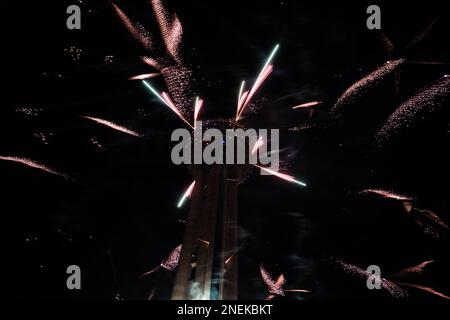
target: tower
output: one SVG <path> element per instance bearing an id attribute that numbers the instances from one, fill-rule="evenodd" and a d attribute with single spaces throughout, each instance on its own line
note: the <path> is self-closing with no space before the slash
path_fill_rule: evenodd
<path id="1" fill-rule="evenodd" d="M 238 242 L 237 201 L 237 191 L 239 183 L 243 180 L 250 168 L 248 165 L 238 165 L 220 164 L 208 165 L 203 164 L 199 165 L 190 165 L 189 169 L 196 182 L 191 198 L 190 206 L 182 248 L 171 299 L 178 300 L 236 300 L 238 296 L 237 256 Z M 224 131 L 229 125 L 228 121 L 214 122 L 214 127 Z"/>

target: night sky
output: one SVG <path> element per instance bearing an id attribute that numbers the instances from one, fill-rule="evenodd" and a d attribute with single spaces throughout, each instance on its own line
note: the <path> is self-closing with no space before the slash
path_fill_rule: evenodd
<path id="1" fill-rule="evenodd" d="M 414 208 L 431 210 L 449 225 L 449 89 L 442 106 L 382 146 L 373 137 L 397 106 L 423 88 L 450 72 L 450 49 L 448 43 L 448 12 L 431 1 L 405 4 L 375 1 L 382 9 L 382 31 L 366 29 L 366 2 L 349 4 L 314 1 L 168 1 L 171 11 L 177 12 L 184 29 L 183 54 L 187 65 L 193 72 L 192 92 L 205 100 L 203 119 L 234 116 L 237 94 L 241 80 L 252 83 L 275 43 L 281 44 L 274 62 L 275 69 L 255 97 L 255 107 L 244 120 L 249 128 L 279 128 L 282 168 L 309 184 L 306 189 L 254 171 L 239 189 L 240 248 L 239 255 L 239 297 L 243 299 L 264 299 L 268 293 L 258 269 L 261 262 L 274 274 L 285 273 L 288 288 L 311 289 L 311 294 L 289 294 L 282 299 L 393 299 L 385 290 L 366 290 L 365 281 L 343 271 L 332 260 L 338 259 L 365 269 L 371 264 L 380 265 L 383 278 L 427 260 L 435 260 L 422 273 L 402 282 L 421 284 L 450 296 L 449 232 L 440 226 L 438 237 L 426 233 L 406 212 L 401 201 L 358 193 L 365 189 L 384 189 L 411 196 Z M 27 157 L 69 175 L 68 179 L 12 162 L 0 161 L 2 232 L 5 236 L 3 258 L 8 296 L 15 299 L 146 299 L 155 287 L 155 299 L 169 299 L 175 273 L 163 270 L 144 278 L 139 276 L 156 266 L 181 242 L 189 205 L 177 210 L 177 201 L 192 179 L 186 167 L 174 165 L 170 159 L 172 131 L 184 124 L 137 81 L 128 81 L 131 76 L 155 71 L 138 58 L 146 54 L 118 20 L 108 1 L 63 1 L 21 1 L 8 4 L 3 66 L 3 101 L 0 108 L 0 156 Z M 330 116 L 331 107 L 349 86 L 388 60 L 406 57 L 407 62 L 400 71 L 353 103 L 339 121 Z M 152 12 L 147 1 L 115 2 L 141 22 L 152 21 Z M 141 138 L 130 136 L 83 119 L 82 115 L 108 119 L 143 134 Z M 82 267 L 82 291 L 66 289 L 66 267 L 74 263 Z M 66 7 L 78 3 L 82 10 L 82 30 L 66 29 Z M 292 110 L 293 106 L 314 100 L 322 101 L 310 118 L 309 110 Z M 410 289 L 410 299 L 442 299 L 419 290 Z M 162 91 L 166 87 L 161 76 L 149 81 Z M 409 45 L 433 21 L 431 29 L 419 42 Z M 425 64 L 416 62 L 440 62 L 445 64 Z"/>

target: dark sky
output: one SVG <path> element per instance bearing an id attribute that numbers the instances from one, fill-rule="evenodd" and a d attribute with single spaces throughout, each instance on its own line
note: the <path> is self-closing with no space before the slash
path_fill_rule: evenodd
<path id="1" fill-rule="evenodd" d="M 344 273 L 328 262 L 331 256 L 365 268 L 371 264 L 381 265 L 383 276 L 426 260 L 437 260 L 417 282 L 450 294 L 448 233 L 443 232 L 439 238 L 430 237 L 406 214 L 398 201 L 358 195 L 364 188 L 384 188 L 412 196 L 416 207 L 431 210 L 449 223 L 448 182 L 449 112 L 434 113 L 422 126 L 415 127 L 388 146 L 380 147 L 373 140 L 375 132 L 397 106 L 424 86 L 449 73 L 449 65 L 408 63 L 398 75 L 357 103 L 343 123 L 334 123 L 328 112 L 347 87 L 389 59 L 406 58 L 410 61 L 450 62 L 448 42 L 448 19 L 442 7 L 432 3 L 377 2 L 382 8 L 382 32 L 395 45 L 392 53 L 385 50 L 382 33 L 366 29 L 366 3 L 352 4 L 284 0 L 280 1 L 169 1 L 170 8 L 178 14 L 184 27 L 183 54 L 194 75 L 193 92 L 206 99 L 204 118 L 228 117 L 233 114 L 240 80 L 252 82 L 273 46 L 279 42 L 280 50 L 275 60 L 275 69 L 255 99 L 261 110 L 247 118 L 248 127 L 280 128 L 283 165 L 288 171 L 308 183 L 308 188 L 301 188 L 269 176 L 259 176 L 256 172 L 240 187 L 239 202 L 241 241 L 239 281 L 241 299 L 262 299 L 266 293 L 258 268 L 262 261 L 274 272 L 285 272 L 290 288 L 309 288 L 311 295 L 291 295 L 288 299 L 389 299 L 387 293 L 368 291 L 361 281 Z M 82 6 L 82 30 L 70 31 L 65 27 L 67 6 L 77 1 L 15 1 L 7 10 L 9 29 L 4 29 L 6 42 L 2 49 L 6 55 L 3 68 L 4 98 L 0 108 L 0 154 L 26 157 L 46 164 L 69 175 L 69 180 L 13 163 L 0 162 L 3 231 L 5 235 L 8 293 L 11 298 L 44 299 L 113 299 L 119 294 L 124 299 L 145 299 L 152 288 L 157 287 L 156 299 L 169 298 L 173 273 L 163 271 L 142 280 L 139 276 L 156 265 L 181 242 L 187 209 L 176 209 L 176 202 L 191 179 L 185 167 L 172 165 L 170 133 L 182 124 L 137 82 L 126 80 L 133 75 L 153 71 L 138 59 L 145 53 L 127 33 L 113 13 L 107 1 L 83 1 L 89 6 Z M 88 122 L 79 115 L 89 115 L 113 120 L 145 135 L 138 139 Z M 79 264 L 83 275 L 81 292 L 66 290 L 66 266 Z M 146 1 L 117 2 L 143 22 L 153 18 Z M 293 106 L 312 100 L 324 101 L 309 120 L 307 112 L 290 110 Z M 430 32 L 412 48 L 407 45 L 438 16 Z M 80 50 L 80 59 L 74 61 L 68 51 L 72 46 Z M 411 291 L 412 298 L 431 299 L 429 295 Z M 312 127 L 302 131 L 289 131 L 293 127 L 307 125 Z M 156 78 L 153 83 L 162 90 L 164 82 Z M 23 108 L 35 110 L 36 116 L 21 112 Z M 104 149 L 99 149 L 92 141 L 100 143 Z"/>

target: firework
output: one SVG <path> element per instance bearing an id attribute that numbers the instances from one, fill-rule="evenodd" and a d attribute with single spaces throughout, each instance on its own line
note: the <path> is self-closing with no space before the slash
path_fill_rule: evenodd
<path id="1" fill-rule="evenodd" d="M 174 270 L 178 265 L 182 248 L 182 246 L 181 244 L 175 248 L 168 256 L 163 262 L 161 262 L 160 266 L 170 271 Z"/>
<path id="2" fill-rule="evenodd" d="M 172 101 L 167 93 L 163 92 L 162 91 L 161 96 L 149 83 L 142 79 L 142 83 L 157 97 L 167 106 L 182 120 L 192 128 L 194 127 L 185 119 L 181 113 L 176 107 Z"/>
<path id="3" fill-rule="evenodd" d="M 245 83 L 246 82 L 242 82 L 239 92 L 237 111 L 236 121 L 239 121 L 241 115 L 248 104 L 258 89 L 273 70 L 273 65 L 270 64 L 279 47 L 278 43 L 272 51 L 263 67 L 260 72 L 253 85 L 253 86 L 249 92 L 242 93 L 244 89 Z"/>
<path id="4" fill-rule="evenodd" d="M 410 201 L 414 200 L 410 197 L 399 194 L 392 191 L 385 190 L 381 189 L 366 189 L 361 191 L 360 190 L 360 194 L 375 194 L 383 197 L 384 198 L 397 200 L 402 201 Z"/>
<path id="5" fill-rule="evenodd" d="M 197 121 L 199 113 L 202 108 L 203 104 L 203 100 L 198 97 L 197 97 L 195 101 L 194 112 L 194 130 L 195 128 L 195 122 Z"/>
<path id="6" fill-rule="evenodd" d="M 143 47 L 147 49 L 152 48 L 153 44 L 153 39 L 151 33 L 146 30 L 138 23 L 133 23 L 128 17 L 117 5 L 113 3 L 112 5 L 116 13 L 126 28 L 130 33 Z"/>
<path id="7" fill-rule="evenodd" d="M 195 181 L 194 180 L 185 192 L 182 197 L 178 203 L 177 207 L 180 208 L 183 204 L 185 202 L 186 198 L 190 198 L 195 185 Z"/>
<path id="8" fill-rule="evenodd" d="M 30 159 L 11 156 L 0 156 L 0 160 L 5 161 L 9 161 L 17 163 L 33 168 L 41 170 L 54 175 L 60 176 L 64 178 L 68 179 L 68 176 L 65 174 L 57 171 L 49 167 L 34 161 Z"/>
<path id="9" fill-rule="evenodd" d="M 434 237 L 439 237 L 439 232 L 435 225 L 437 225 L 448 230 L 449 229 L 446 223 L 436 214 L 432 211 L 427 209 L 421 209 L 411 206 L 411 207 L 407 213 L 413 218 L 414 222 L 420 226 L 423 230 L 425 234 L 428 234 Z"/>
<path id="10" fill-rule="evenodd" d="M 141 275 L 141 277 L 144 277 L 160 270 L 161 266 L 162 265 L 159 265 Z"/>
<path id="11" fill-rule="evenodd" d="M 392 74 L 398 70 L 400 66 L 402 66 L 405 61 L 404 59 L 397 59 L 399 60 L 388 61 L 380 67 L 363 78 L 359 80 L 348 88 L 341 96 L 337 101 L 333 107 L 331 111 L 333 116 L 337 116 L 339 112 L 343 109 L 349 104 L 364 96 L 368 91 L 377 86 L 381 83 Z"/>
<path id="12" fill-rule="evenodd" d="M 396 109 L 389 117 L 375 136 L 376 140 L 381 143 L 386 141 L 403 130 L 411 127 L 416 123 L 421 121 L 431 114 L 447 106 L 446 101 L 448 101 L 450 90 L 450 76 L 445 76 L 434 83 L 424 88 L 412 97 L 407 100 Z"/>
<path id="13" fill-rule="evenodd" d="M 292 109 L 308 108 L 318 105 L 322 103 L 321 101 L 310 101 L 312 102 L 305 103 L 292 107 Z"/>
<path id="14" fill-rule="evenodd" d="M 450 300 L 450 296 L 448 296 L 433 289 L 433 288 L 415 284 L 407 283 L 401 283 L 397 282 L 398 285 L 406 286 L 414 288 L 420 290 L 424 291 L 433 295 L 439 296 L 439 297 Z"/>
<path id="15" fill-rule="evenodd" d="M 260 136 L 258 140 L 255 144 L 253 148 L 252 147 L 252 152 L 250 153 L 255 154 L 262 145 L 264 145 L 264 141 L 262 136 Z"/>
<path id="16" fill-rule="evenodd" d="M 272 278 L 268 271 L 266 270 L 262 264 L 260 266 L 260 272 L 263 280 L 269 292 L 280 296 L 284 296 L 285 294 L 283 288 L 285 281 L 283 274 L 282 274 L 278 277 L 276 281 Z"/>
<path id="17" fill-rule="evenodd" d="M 366 279 L 373 275 L 373 274 L 354 265 L 346 263 L 338 259 L 334 260 L 340 267 L 343 270 L 347 273 L 359 277 L 357 278 Z M 393 298 L 403 298 L 407 297 L 407 292 L 401 288 L 393 282 L 381 277 L 379 279 L 382 288 L 389 292 Z"/>
<path id="18" fill-rule="evenodd" d="M 230 262 L 234 256 L 235 255 L 232 255 L 226 259 L 225 264 L 231 263 Z"/>
<path id="19" fill-rule="evenodd" d="M 286 280 L 283 274 L 280 274 L 276 280 L 274 280 L 270 274 L 262 264 L 260 266 L 260 272 L 263 280 L 268 290 L 271 294 L 266 299 L 272 300 L 273 299 L 278 295 L 279 296 L 285 296 L 286 291 L 287 292 L 296 292 L 309 293 L 310 291 L 309 290 L 301 289 L 284 289 L 285 283 L 286 285 Z"/>
<path id="20" fill-rule="evenodd" d="M 207 246 L 211 245 L 210 244 L 210 242 L 203 239 L 201 239 L 199 238 L 198 240 Z"/>
<path id="21" fill-rule="evenodd" d="M 124 127 L 116 124 L 110 121 L 98 118 L 86 116 L 81 116 L 82 118 L 90 120 L 120 132 L 128 134 L 136 137 L 140 137 L 141 135 L 138 133 L 134 131 Z"/>
<path id="22" fill-rule="evenodd" d="M 156 292 L 156 287 L 152 289 L 149 293 L 147 297 L 147 300 L 152 300 Z"/>
<path id="23" fill-rule="evenodd" d="M 142 74 L 130 77 L 128 80 L 142 80 L 155 77 L 159 75 L 159 73 L 149 73 L 145 74 Z"/>
<path id="24" fill-rule="evenodd" d="M 268 168 L 263 167 L 258 165 L 253 165 L 265 171 L 270 174 L 278 177 L 289 182 L 295 183 L 300 185 L 304 187 L 306 187 L 306 185 L 305 183 L 295 179 L 295 177 L 285 174 L 277 172 Z"/>
<path id="25" fill-rule="evenodd" d="M 170 54 L 176 61 L 180 62 L 180 54 L 179 50 L 182 39 L 183 29 L 181 24 L 176 14 L 170 15 L 164 6 L 161 0 L 151 0 L 153 10 L 156 17 L 157 22 L 159 26 L 163 40 L 167 50 Z"/>
<path id="26" fill-rule="evenodd" d="M 393 277 L 403 277 L 413 275 L 421 274 L 426 266 L 434 262 L 434 260 L 427 260 L 429 261 L 425 261 L 417 265 L 410 267 L 404 269 L 393 275 Z"/>

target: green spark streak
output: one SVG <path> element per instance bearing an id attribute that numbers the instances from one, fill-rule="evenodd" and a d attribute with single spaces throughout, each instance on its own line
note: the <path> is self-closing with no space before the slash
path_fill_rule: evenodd
<path id="1" fill-rule="evenodd" d="M 158 92 L 148 83 L 144 80 L 142 81 L 145 86 L 156 96 L 166 105 L 167 105 L 166 101 L 162 98 Z"/>
<path id="2" fill-rule="evenodd" d="M 275 54 L 278 50 L 279 48 L 279 44 L 277 44 L 272 51 L 270 55 L 265 64 L 261 70 L 260 74 L 258 75 L 257 79 L 259 79 L 267 66 L 269 65 Z"/>

